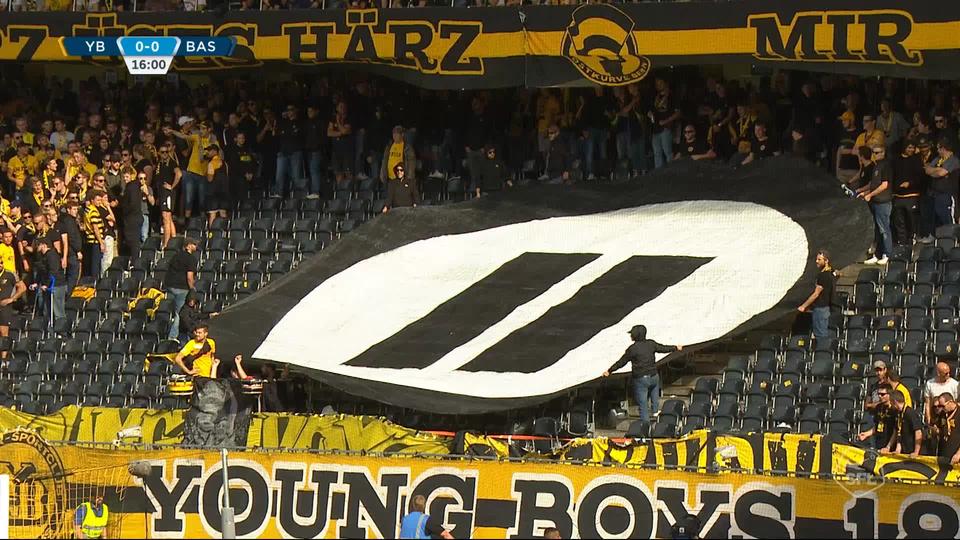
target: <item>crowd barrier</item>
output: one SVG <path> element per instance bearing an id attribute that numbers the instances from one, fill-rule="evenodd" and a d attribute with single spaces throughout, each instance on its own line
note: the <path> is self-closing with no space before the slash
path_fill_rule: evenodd
<path id="1" fill-rule="evenodd" d="M 856 537 L 954 537 L 960 534 L 960 510 L 953 487 L 864 480 L 852 477 L 827 479 L 761 475 L 712 467 L 687 471 L 610 465 L 452 457 L 385 456 L 253 449 L 229 452 L 230 499 L 235 510 L 238 537 L 355 538 L 397 537 L 399 522 L 412 496 L 425 495 L 429 513 L 441 519 L 456 538 L 529 538 L 541 535 L 545 527 L 557 527 L 565 538 L 629 537 L 634 538 L 667 537 L 674 519 L 689 512 L 699 516 L 705 537 Z M 7 431 L 0 442 L 0 462 L 21 471 L 1 471 L 13 476 L 9 512 L 12 538 L 26 537 L 61 529 L 86 494 L 101 493 L 111 509 L 110 537 L 216 538 L 220 535 L 221 456 L 218 450 L 95 448 L 49 444 L 29 431 Z M 136 476 L 125 472 L 128 463 L 139 463 Z M 103 470 L 122 470 L 124 474 L 94 475 Z M 700 433 L 693 440 L 706 440 Z"/>

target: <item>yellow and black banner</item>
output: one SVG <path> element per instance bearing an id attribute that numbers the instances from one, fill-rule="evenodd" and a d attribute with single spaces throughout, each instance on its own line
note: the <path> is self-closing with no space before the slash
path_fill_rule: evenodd
<path id="1" fill-rule="evenodd" d="M 253 450 L 228 452 L 229 497 L 235 513 L 237 538 L 397 538 L 399 524 L 413 496 L 425 495 L 429 512 L 456 538 L 537 538 L 550 526 L 559 529 L 562 538 L 670 538 L 670 528 L 677 518 L 691 512 L 699 518 L 703 538 L 953 538 L 960 534 L 960 510 L 955 487 L 767 476 L 757 474 L 663 470 L 615 465 L 605 466 L 463 458 L 392 457 Z M 30 432 L 17 430 L 5 432 L 0 441 L 0 473 L 9 476 L 10 497 L 0 501 L 0 510 L 9 516 L 11 538 L 70 537 L 75 507 L 100 494 L 110 509 L 107 538 L 220 538 L 223 479 L 219 450 L 168 449 L 164 450 L 100 449 L 52 445 Z"/>
<path id="2" fill-rule="evenodd" d="M 619 86 L 642 79 L 654 68 L 688 64 L 752 64 L 871 75 L 952 79 L 960 76 L 960 4 L 938 0 L 919 0 L 907 3 L 890 0 L 802 1 L 771 2 L 755 0 L 734 3 L 588 4 L 577 6 L 549 6 L 340 10 L 242 11 L 219 15 L 211 13 L 6 13 L 0 23 L 0 60 L 30 61 L 82 61 L 105 65 L 119 65 L 120 59 L 66 57 L 61 38 L 71 36 L 171 35 L 176 36 L 233 36 L 237 43 L 233 57 L 176 58 L 174 69 L 185 71 L 257 67 L 273 61 L 299 66 L 347 64 L 428 87 L 451 88 L 602 84 Z"/>

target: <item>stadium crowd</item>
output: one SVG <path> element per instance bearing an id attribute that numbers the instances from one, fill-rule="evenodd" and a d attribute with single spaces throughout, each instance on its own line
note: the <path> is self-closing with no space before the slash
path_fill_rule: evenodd
<path id="1" fill-rule="evenodd" d="M 748 81 L 726 80 L 691 68 L 659 73 L 642 82 L 618 88 L 516 89 L 457 92 L 419 89 L 376 77 L 336 74 L 302 75 L 290 81 L 224 79 L 200 84 L 158 78 L 134 83 L 25 77 L 9 68 L 0 85 L 0 213 L 3 219 L 0 287 L 10 290 L 6 298 L 25 298 L 21 310 L 37 304 L 53 324 L 63 313 L 64 303 L 83 276 L 96 279 L 108 270 L 117 256 L 136 255 L 149 234 L 162 234 L 161 250 L 181 235 L 188 219 L 203 215 L 209 224 L 227 217 L 252 196 L 325 201 L 363 181 L 379 183 L 386 197 L 376 211 L 431 203 L 431 196 L 461 185 L 460 196 L 482 195 L 528 182 L 567 184 L 600 181 L 634 181 L 676 159 L 714 160 L 738 168 L 784 152 L 819 164 L 866 201 L 877 219 L 875 252 L 868 263 L 887 263 L 895 245 L 912 246 L 914 240 L 932 241 L 935 227 L 954 223 L 953 207 L 960 167 L 954 154 L 960 117 L 960 90 L 944 83 L 789 73 Z M 163 287 L 176 301 L 176 315 L 198 323 L 196 299 L 188 301 L 193 282 L 175 277 L 196 267 L 196 258 L 182 257 Z M 910 449 L 906 435 L 886 440 L 876 435 L 913 427 L 910 412 L 897 415 L 896 426 L 879 417 L 871 437 L 879 447 Z M 930 393 L 924 403 L 925 425 L 936 426 L 939 410 L 951 418 L 956 405 L 941 393 L 957 394 L 954 388 Z M 883 392 L 884 378 L 871 393 L 871 412 L 901 410 L 894 385 Z M 173 324 L 170 338 L 188 334 L 191 328 Z M 7 302 L 2 317 L 9 318 L 16 302 Z M 188 254 L 192 243 L 179 241 Z M 910 410 L 909 388 L 903 397 Z"/>

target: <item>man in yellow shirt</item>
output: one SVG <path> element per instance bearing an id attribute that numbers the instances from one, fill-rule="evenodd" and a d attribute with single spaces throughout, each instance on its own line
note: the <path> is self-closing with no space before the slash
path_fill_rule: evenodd
<path id="1" fill-rule="evenodd" d="M 414 180 L 413 176 L 416 166 L 416 159 L 414 149 L 409 145 L 405 143 L 404 135 L 405 131 L 402 126 L 398 125 L 393 128 L 392 135 L 392 140 L 388 142 L 383 154 L 383 158 L 380 170 L 380 178 L 382 182 L 387 183 L 392 177 L 392 173 L 397 165 L 403 166 L 407 180 Z"/>
<path id="2" fill-rule="evenodd" d="M 2 238 L 2 243 L 0 243 L 0 263 L 4 271 L 17 275 L 16 258 L 14 244 L 14 234 L 12 230 L 7 229 L 3 231 Z"/>
<path id="3" fill-rule="evenodd" d="M 86 173 L 86 177 L 88 178 L 95 174 L 97 170 L 96 166 L 88 162 L 85 154 L 79 150 L 75 150 L 72 154 L 66 165 L 65 178 L 65 182 L 69 185 L 76 181 L 75 179 L 81 172 Z"/>
<path id="4" fill-rule="evenodd" d="M 200 122 L 198 135 L 192 132 L 194 120 L 187 116 L 181 116 L 178 120 L 181 130 L 177 131 L 170 128 L 164 128 L 165 135 L 172 135 L 188 142 L 192 148 L 187 168 L 183 175 L 182 180 L 184 192 L 184 201 L 185 215 L 189 218 L 192 214 L 195 200 L 200 213 L 206 209 L 206 188 L 207 162 L 204 150 L 217 141 L 211 133 L 209 125 L 205 122 Z"/>
<path id="5" fill-rule="evenodd" d="M 856 139 L 853 149 L 854 155 L 858 152 L 860 147 L 865 146 L 872 148 L 878 146 L 885 146 L 885 135 L 883 131 L 878 129 L 875 117 L 871 115 L 863 115 L 863 122 L 864 130 Z"/>
<path id="6" fill-rule="evenodd" d="M 181 350 L 174 359 L 174 363 L 187 375 L 211 378 L 215 377 L 214 366 L 214 359 L 216 351 L 216 346 L 214 340 L 208 337 L 209 326 L 201 322 L 193 331 L 194 336 Z M 186 366 L 189 361 L 190 367 Z"/>
<path id="7" fill-rule="evenodd" d="M 27 177 L 32 177 L 38 174 L 39 163 L 35 157 L 29 154 L 29 147 L 26 143 L 22 142 L 17 145 L 17 155 L 9 160 L 7 166 L 7 172 L 9 180 L 15 185 L 17 190 L 22 189 L 25 184 Z"/>

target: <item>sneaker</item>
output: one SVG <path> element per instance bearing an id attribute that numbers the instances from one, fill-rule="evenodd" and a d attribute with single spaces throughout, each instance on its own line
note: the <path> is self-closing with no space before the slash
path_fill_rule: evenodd
<path id="1" fill-rule="evenodd" d="M 590 181 L 594 181 L 598 178 L 595 176 L 596 175 L 592 173 L 588 175 L 587 180 Z"/>
<path id="2" fill-rule="evenodd" d="M 929 244 L 934 243 L 935 239 L 931 234 L 927 236 L 919 239 L 918 242 L 922 244 Z"/>
<path id="3" fill-rule="evenodd" d="M 864 261 L 863 264 L 869 265 L 873 265 L 878 264 L 879 258 L 878 260 L 875 256 Z"/>
<path id="4" fill-rule="evenodd" d="M 320 198 L 319 194 L 313 193 L 306 195 L 306 199 L 308 199 L 315 200 Z"/>
<path id="5" fill-rule="evenodd" d="M 435 170 L 430 173 L 429 177 L 432 178 L 443 178 L 444 174 L 440 171 L 439 170 Z"/>
<path id="6" fill-rule="evenodd" d="M 550 179 L 548 175 L 544 174 L 545 175 L 541 175 L 538 179 L 540 182 L 544 182 Z"/>
<path id="7" fill-rule="evenodd" d="M 281 195 L 276 193 L 271 193 L 269 196 L 269 198 L 281 198 Z"/>
<path id="8" fill-rule="evenodd" d="M 885 255 L 877 261 L 876 264 L 881 265 L 887 265 L 888 263 L 888 257 Z"/>

